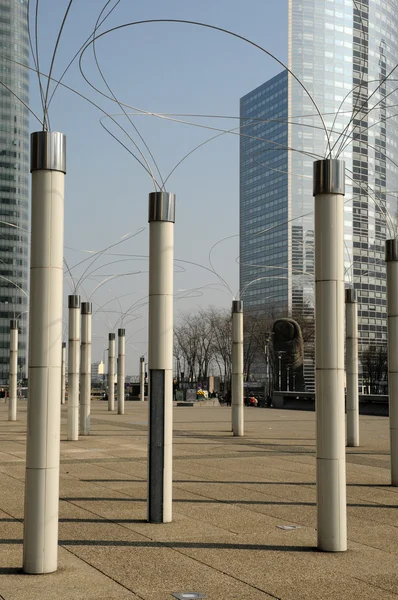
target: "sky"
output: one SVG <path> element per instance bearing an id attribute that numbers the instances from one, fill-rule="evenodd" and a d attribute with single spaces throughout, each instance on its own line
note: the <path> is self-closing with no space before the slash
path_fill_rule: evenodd
<path id="1" fill-rule="evenodd" d="M 117 103 L 95 91 L 82 77 L 77 58 L 62 81 L 96 103 L 98 108 L 60 85 L 49 108 L 51 129 L 67 135 L 67 166 L 65 208 L 65 257 L 74 279 L 65 273 L 64 316 L 66 333 L 66 299 L 84 272 L 89 267 L 78 286 L 82 301 L 93 300 L 93 361 L 103 359 L 109 332 L 123 325 L 126 329 L 126 372 L 130 375 L 138 374 L 139 356 L 147 352 L 148 235 L 147 210 L 149 193 L 155 189 L 151 177 L 129 152 L 105 131 L 100 121 L 133 152 L 134 147 L 130 139 L 105 114 L 118 115 L 122 112 Z M 172 23 L 152 23 L 125 27 L 100 37 L 94 48 L 105 80 L 118 100 L 136 109 L 169 116 L 161 118 L 126 109 L 152 154 L 164 179 L 185 155 L 221 131 L 238 128 L 239 98 L 283 69 L 264 53 L 239 39 L 204 27 Z M 200 147 L 178 166 L 166 184 L 166 190 L 176 194 L 175 252 L 175 316 L 212 306 L 230 309 L 232 299 L 238 292 L 239 258 L 239 137 L 236 132 L 222 135 Z M 121 0 L 97 33 L 128 23 L 150 19 L 183 19 L 201 22 L 230 30 L 262 46 L 283 61 L 287 61 L 287 1 L 276 3 L 271 0 Z M 53 78 L 58 79 L 74 55 L 92 33 L 106 0 L 73 0 L 54 61 Z M 69 0 L 38 0 L 38 38 L 40 71 L 48 74 L 58 33 Z M 111 95 L 98 70 L 91 44 L 82 56 L 81 64 L 85 77 L 104 94 Z M 31 108 L 38 114 L 42 112 L 37 77 L 31 73 Z M 147 160 L 150 154 L 125 116 L 114 116 L 140 146 Z M 93 254 L 121 240 L 125 240 L 102 255 L 90 266 Z M 31 0 L 30 22 L 33 35 L 35 30 L 35 1 Z M 32 132 L 41 128 L 37 120 L 31 118 Z M 111 0 L 104 14 L 116 4 L 117 0 Z M 212 271 L 214 267 L 227 286 Z M 201 126 L 177 122 L 181 120 Z"/>

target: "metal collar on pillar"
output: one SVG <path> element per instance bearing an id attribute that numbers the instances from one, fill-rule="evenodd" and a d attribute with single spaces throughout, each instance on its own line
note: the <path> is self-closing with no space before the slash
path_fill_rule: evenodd
<path id="1" fill-rule="evenodd" d="M 239 313 L 243 312 L 243 301 L 239 300 L 233 300 L 232 303 L 232 313 Z"/>
<path id="2" fill-rule="evenodd" d="M 319 194 L 334 194 L 345 195 L 345 161 L 334 159 L 322 159 L 314 162 L 313 181 L 313 195 L 315 196 Z"/>
<path id="3" fill-rule="evenodd" d="M 81 305 L 81 314 L 84 315 L 91 315 L 92 313 L 92 303 L 90 302 L 82 302 Z"/>
<path id="4" fill-rule="evenodd" d="M 398 239 L 396 238 L 392 239 L 386 240 L 385 245 L 385 261 L 388 262 L 397 261 L 398 259 Z"/>
<path id="5" fill-rule="evenodd" d="M 18 329 L 18 321 L 16 319 L 12 319 L 11 321 L 10 319 L 10 329 Z"/>
<path id="6" fill-rule="evenodd" d="M 71 309 L 79 309 L 81 305 L 81 300 L 80 295 L 69 295 L 68 298 L 68 308 Z"/>
<path id="7" fill-rule="evenodd" d="M 66 174 L 66 136 L 59 132 L 38 131 L 31 134 L 31 172 L 37 170 L 41 170 L 60 171 Z"/>
<path id="8" fill-rule="evenodd" d="M 120 328 L 119 330 L 118 328 L 118 337 L 125 337 L 125 330 L 124 328 Z"/>
<path id="9" fill-rule="evenodd" d="M 115 340 L 115 333 L 109 333 L 109 338 L 108 336 L 109 341 L 111 341 Z"/>
<path id="10" fill-rule="evenodd" d="M 346 288 L 345 291 L 345 302 L 348 303 L 356 303 L 357 301 L 358 296 L 357 294 L 357 290 L 352 288 Z"/>
<path id="11" fill-rule="evenodd" d="M 148 222 L 161 221 L 175 223 L 175 194 L 166 192 L 153 192 L 149 194 L 149 205 Z"/>

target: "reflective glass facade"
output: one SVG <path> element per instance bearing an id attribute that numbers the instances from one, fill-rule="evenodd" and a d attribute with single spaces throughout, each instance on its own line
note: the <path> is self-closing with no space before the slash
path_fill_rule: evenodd
<path id="1" fill-rule="evenodd" d="M 286 267 L 288 260 L 288 249 L 286 241 L 288 236 L 288 205 L 287 201 L 288 187 L 288 155 L 286 148 L 288 139 L 287 112 L 287 95 L 288 81 L 287 74 L 283 72 L 241 99 L 241 117 L 240 160 L 241 168 L 240 191 L 240 281 L 241 293 L 246 305 L 254 308 L 262 306 L 265 302 L 283 308 L 288 304 L 288 274 Z"/>
<path id="2" fill-rule="evenodd" d="M 306 90 L 291 76 L 287 75 L 287 154 L 287 192 L 281 200 L 284 212 L 290 221 L 286 231 L 285 218 L 281 223 L 287 255 L 283 266 L 288 273 L 288 289 L 278 300 L 288 306 L 289 311 L 311 312 L 313 308 L 314 240 L 312 182 L 313 161 L 331 154 L 344 159 L 346 163 L 345 244 L 346 283 L 358 289 L 360 346 L 364 348 L 373 343 L 386 344 L 386 292 L 384 258 L 384 240 L 395 235 L 397 216 L 397 196 L 398 184 L 396 160 L 398 133 L 396 117 L 398 102 L 397 85 L 398 71 L 385 81 L 386 77 L 398 62 L 398 0 L 289 0 L 289 67 L 302 83 Z M 242 255 L 250 263 L 250 251 L 245 241 L 249 236 L 243 230 L 245 207 L 256 192 L 245 185 L 247 170 L 253 167 L 254 159 L 244 150 L 246 141 L 241 141 L 241 217 Z M 241 285 L 245 285 L 248 279 L 262 276 L 259 270 L 248 273 L 241 265 Z M 264 299 L 262 304 L 268 304 L 268 287 L 259 288 L 257 300 Z M 265 253 L 259 252 L 258 261 L 268 265 L 273 264 Z M 241 117 L 246 118 L 244 100 L 255 94 L 255 90 L 241 100 Z M 256 135 L 271 142 L 270 133 L 265 128 Z M 251 296 L 245 295 L 246 306 L 251 306 Z M 265 173 L 269 167 L 265 163 L 262 168 Z M 262 212 L 267 213 L 268 209 L 264 203 Z"/>
<path id="3" fill-rule="evenodd" d="M 9 345 L 9 331 L 10 319 L 18 318 L 20 327 L 19 346 L 19 363 L 21 375 L 26 373 L 28 289 L 28 230 L 29 208 L 29 119 L 27 108 L 5 87 L 0 85 L 0 383 L 6 383 L 8 379 Z M 29 47 L 27 31 L 27 0 L 0 0 L 0 39 L 1 55 L 0 59 L 1 81 L 28 105 L 29 99 L 29 75 L 27 69 L 10 61 L 4 56 L 24 65 L 29 65 Z"/>

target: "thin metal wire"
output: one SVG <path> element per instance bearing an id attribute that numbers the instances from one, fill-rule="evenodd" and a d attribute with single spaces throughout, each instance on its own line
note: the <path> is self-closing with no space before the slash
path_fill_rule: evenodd
<path id="1" fill-rule="evenodd" d="M 134 144 L 152 176 L 155 192 L 157 191 L 157 185 L 160 189 L 164 189 L 164 182 L 157 163 L 148 145 L 135 125 L 127 114 L 125 110 L 116 97 L 107 81 L 99 64 L 97 55 L 97 51 L 95 43 L 95 35 L 97 31 L 98 19 L 93 34 L 93 51 L 95 63 L 103 82 L 104 82 L 112 97 L 127 118 L 148 151 L 151 158 L 159 175 L 162 186 L 158 186 L 156 179 L 153 173 L 152 168 L 138 144 L 131 138 Z M 83 73 L 80 64 L 80 71 L 87 82 L 87 80 Z"/>
<path id="2" fill-rule="evenodd" d="M 41 83 L 40 75 L 36 60 L 35 53 L 32 40 L 30 26 L 30 0 L 28 0 L 27 5 L 27 11 L 26 15 L 27 21 L 27 30 L 28 36 L 32 57 L 34 63 L 35 69 L 32 69 L 36 74 L 38 78 L 39 88 L 42 108 L 44 112 L 44 94 L 43 89 Z M 21 66 L 27 66 L 23 65 L 21 62 Z"/>
<path id="3" fill-rule="evenodd" d="M 360 20 L 360 39 L 362 34 L 363 37 L 363 41 L 365 41 L 365 30 L 361 12 L 356 1 L 357 0 L 353 0 L 353 3 L 358 13 Z M 361 89 L 363 84 L 364 78 L 364 68 L 363 70 L 362 68 L 361 73 L 360 83 L 358 87 Z M 359 98 L 360 91 L 355 102 L 355 106 L 353 107 L 353 111 L 356 109 Z M 336 114 L 333 122 L 332 127 L 333 128 L 339 113 L 339 109 Z M 329 157 L 330 158 L 332 158 L 332 150 L 330 150 Z M 367 85 L 370 82 L 366 82 Z M 335 145 L 334 143 L 333 147 L 334 149 Z M 337 142 L 338 140 L 340 138 L 337 138 Z M 353 89 L 352 92 L 353 94 Z"/>
<path id="4" fill-rule="evenodd" d="M 58 87 L 62 81 L 65 75 L 84 47 L 87 42 L 89 41 L 93 34 L 91 33 L 89 37 L 85 41 L 73 57 L 63 72 L 58 81 L 52 80 L 57 82 L 53 90 L 49 99 L 47 109 L 49 109 L 50 105 Z M 98 27 L 100 27 L 110 15 L 118 5 L 121 0 L 117 0 L 115 5 L 112 7 L 99 24 Z M 107 0 L 103 8 L 100 13 L 101 17 L 103 13 L 112 0 Z"/>
<path id="5" fill-rule="evenodd" d="M 389 230 L 392 237 L 395 237 L 395 227 L 391 216 L 386 206 L 385 208 L 385 212 L 383 211 L 383 207 L 376 198 L 376 193 L 369 184 L 366 184 L 367 188 L 368 188 L 373 192 L 374 196 L 371 196 L 373 202 L 377 205 L 385 220 L 387 226 Z M 366 195 L 368 196 L 370 195 L 368 189 L 364 188 L 362 183 L 356 179 L 354 179 L 354 175 L 352 171 L 346 167 L 346 172 L 351 173 L 351 175 L 346 173 L 346 176 L 357 186 L 363 189 Z M 387 216 L 388 216 L 391 226 L 391 230 L 388 225 Z"/>
<path id="6" fill-rule="evenodd" d="M 258 44 L 247 38 L 229 30 L 205 23 L 195 21 L 178 19 L 150 19 L 127 23 L 111 28 L 99 34 L 86 44 L 80 55 L 79 64 L 81 64 L 82 59 L 86 51 L 95 41 L 112 32 L 125 28 L 137 25 L 159 23 L 187 24 L 210 29 L 221 32 L 241 40 L 253 46 L 266 54 L 283 67 L 297 82 L 302 88 L 309 98 L 315 109 L 323 125 L 329 149 L 330 149 L 330 143 L 329 134 L 324 120 L 318 106 L 306 87 L 288 66 L 279 59 L 273 54 Z M 102 94 L 102 92 L 93 86 L 92 87 Z"/>
<path id="7" fill-rule="evenodd" d="M 381 80 L 380 83 L 371 94 L 358 110 L 354 116 L 353 114 L 349 122 L 346 127 L 343 131 L 341 135 L 343 136 L 345 133 L 349 128 L 353 121 L 359 113 L 374 95 L 389 78 L 398 67 L 398 62 L 390 71 L 386 77 Z M 371 109 L 373 110 L 381 101 L 380 101 Z"/>
<path id="8" fill-rule="evenodd" d="M 114 243 L 98 253 L 89 265 L 85 270 L 78 280 L 76 286 L 76 290 L 81 282 L 84 281 L 84 277 L 87 272 L 99 258 L 103 255 L 105 251 L 111 248 L 115 247 L 124 242 L 140 234 L 145 228 L 143 228 L 136 233 L 125 236 L 124 236 L 122 240 L 118 240 L 118 242 Z"/>
<path id="9" fill-rule="evenodd" d="M 251 121 L 260 122 L 273 122 L 275 121 L 289 124 L 292 121 L 277 119 L 250 119 L 250 123 L 242 125 L 226 130 L 222 130 L 198 124 L 192 122 L 173 119 L 164 114 L 144 112 L 139 109 L 134 109 L 141 111 L 134 116 L 155 116 L 176 122 L 218 131 L 221 132 L 204 141 L 195 147 L 180 159 L 170 172 L 164 181 L 166 184 L 170 177 L 181 164 L 192 154 L 206 144 L 220 137 L 229 133 L 243 137 L 260 140 L 277 146 L 282 150 L 286 150 L 294 152 L 298 152 L 306 156 L 313 158 L 322 158 L 322 155 L 320 155 L 302 150 L 295 149 L 291 147 L 280 144 L 271 140 L 267 140 L 263 138 L 259 138 L 241 133 L 243 127 L 251 127 L 254 123 Z M 322 128 L 312 125 L 303 125 L 307 127 L 317 128 L 321 129 Z M 247 120 L 246 117 L 232 117 L 241 120 Z M 107 117 L 100 117 L 100 124 L 104 127 L 102 120 Z M 129 149 L 121 143 L 119 139 L 115 137 L 115 139 L 127 149 Z M 201 115 L 199 116 L 214 118 L 210 115 Z M 120 114 L 113 114 L 112 117 L 121 116 Z M 112 135 L 108 129 L 106 130 Z"/>
<path id="10" fill-rule="evenodd" d="M 160 178 L 162 185 L 160 189 L 164 189 L 164 182 L 160 170 L 156 161 L 148 145 L 138 129 L 133 122 L 129 117 L 124 108 L 122 104 L 119 102 L 108 83 L 99 64 L 97 56 L 95 39 L 95 35 L 97 31 L 98 19 L 94 31 L 93 48 L 93 52 L 96 65 L 102 79 L 113 98 L 117 103 L 119 107 L 123 112 L 136 132 L 143 143 L 149 154 L 154 164 Z M 157 182 L 155 178 L 151 167 L 145 156 L 137 144 L 135 144 L 136 147 L 148 168 L 152 174 L 155 191 L 157 191 Z"/>
<path id="11" fill-rule="evenodd" d="M 50 80 L 58 82 L 61 86 L 75 94 L 79 97 L 85 100 L 90 104 L 96 108 L 115 123 L 128 137 L 130 137 L 127 131 L 115 120 L 101 107 L 93 101 L 80 92 L 64 83 L 54 78 L 52 76 Z M 22 66 L 31 71 L 36 71 L 33 68 L 23 64 L 8 57 L 0 54 L 0 57 L 10 61 L 11 62 Z M 137 161 L 148 174 L 152 177 L 152 175 L 145 165 L 132 153 L 131 153 Z M 43 77 L 47 77 L 47 75 L 43 73 L 40 73 Z"/>
<path id="12" fill-rule="evenodd" d="M 44 106 L 43 123 L 47 123 L 47 116 L 48 112 L 47 105 L 49 89 L 52 73 L 59 44 L 66 21 L 72 4 L 74 0 L 69 0 L 69 3 L 65 12 L 59 31 L 56 41 L 53 53 L 48 76 L 46 89 L 45 96 Z M 48 125 L 48 129 L 50 128 Z"/>
<path id="13" fill-rule="evenodd" d="M 366 128 L 360 133 L 359 133 L 355 138 L 353 134 L 353 139 L 345 142 L 345 145 L 341 144 L 339 149 L 338 156 L 354 141 L 356 140 L 361 133 L 368 131 L 374 124 L 371 125 Z M 368 111 L 367 115 L 369 115 L 371 111 L 375 110 L 381 102 L 384 102 L 387 98 L 393 94 L 393 93 L 398 91 L 398 88 L 394 88 L 392 91 L 387 94 L 380 100 Z M 392 106 L 397 106 L 394 104 L 387 107 L 386 105 L 386 109 L 391 107 Z M 347 138 L 349 137 L 348 133 L 345 137 Z M 393 79 L 392 81 L 398 81 L 394 79 Z M 367 141 L 367 144 L 371 147 L 369 144 Z"/>
<path id="14" fill-rule="evenodd" d="M 96 256 L 100 254 L 102 255 L 107 254 L 107 250 L 120 244 L 124 242 L 127 238 L 129 236 L 137 235 L 147 228 L 140 228 L 137 232 L 133 233 L 126 234 L 116 243 L 112 244 L 106 248 L 97 251 L 93 250 L 74 249 L 66 246 L 66 248 L 72 250 L 80 252 L 90 253 L 90 256 L 84 259 L 73 265 L 72 270 Z"/>
<path id="15" fill-rule="evenodd" d="M 1 85 L 9 91 L 13 96 L 17 98 L 30 113 L 39 121 L 40 125 L 44 126 L 43 125 L 43 122 L 33 110 L 14 92 L 11 88 L 1 81 L 0 80 L 0 85 Z"/>

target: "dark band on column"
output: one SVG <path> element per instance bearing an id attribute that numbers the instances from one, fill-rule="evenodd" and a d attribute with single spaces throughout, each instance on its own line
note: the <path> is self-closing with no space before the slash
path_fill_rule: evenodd
<path id="1" fill-rule="evenodd" d="M 150 522 L 159 523 L 163 523 L 163 492 L 164 470 L 164 433 L 165 411 L 165 370 L 150 370 L 150 389 L 149 408 L 150 410 L 149 421 L 149 500 L 148 517 Z"/>

